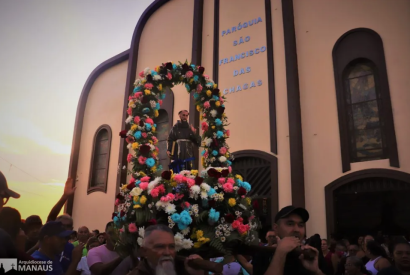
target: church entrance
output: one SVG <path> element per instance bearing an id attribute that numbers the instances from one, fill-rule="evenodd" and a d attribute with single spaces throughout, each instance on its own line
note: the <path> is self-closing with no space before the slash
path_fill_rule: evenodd
<path id="1" fill-rule="evenodd" d="M 338 236 L 355 238 L 362 235 L 369 234 L 375 235 L 380 231 L 386 235 L 407 235 L 410 231 L 410 220 L 407 215 L 410 211 L 410 175 L 408 174 L 396 171 L 391 171 L 390 175 L 377 173 L 374 174 L 362 172 L 352 173 L 352 180 L 335 187 L 336 181 L 326 187 L 326 201 L 327 215 L 328 233 L 334 233 Z M 370 169 L 385 171 L 384 169 Z M 392 172 L 395 176 L 391 177 Z M 354 179 L 355 176 L 360 178 Z"/>

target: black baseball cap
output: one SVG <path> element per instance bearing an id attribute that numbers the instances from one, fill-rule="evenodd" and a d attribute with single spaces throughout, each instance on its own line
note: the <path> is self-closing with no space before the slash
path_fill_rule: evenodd
<path id="1" fill-rule="evenodd" d="M 25 226 L 38 225 L 42 225 L 42 221 L 40 217 L 37 215 L 32 215 L 28 217 L 27 217 L 25 221 Z"/>
<path id="2" fill-rule="evenodd" d="M 55 236 L 65 238 L 70 236 L 74 231 L 70 230 L 66 230 L 61 222 L 55 221 L 51 221 L 47 223 L 41 228 L 39 235 L 40 240 L 44 238 L 46 236 L 50 236 L 48 237 Z"/>
<path id="3" fill-rule="evenodd" d="M 292 214 L 296 214 L 300 216 L 302 218 L 303 222 L 307 222 L 309 219 L 309 215 L 308 211 L 304 208 L 300 207 L 296 207 L 291 205 L 283 208 L 276 214 L 275 219 L 275 223 L 280 219 L 285 218 Z"/>
<path id="4" fill-rule="evenodd" d="M 8 186 L 7 181 L 5 177 L 1 171 L 0 172 L 0 191 L 5 191 L 5 193 L 9 196 L 13 198 L 20 198 L 20 194 L 17 193 L 9 189 Z"/>

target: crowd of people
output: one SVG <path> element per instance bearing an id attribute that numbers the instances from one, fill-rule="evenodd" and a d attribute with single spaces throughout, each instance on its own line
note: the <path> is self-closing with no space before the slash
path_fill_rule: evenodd
<path id="1" fill-rule="evenodd" d="M 146 227 L 143 246 L 135 253 L 124 255 L 115 251 L 113 236 L 114 226 L 112 222 L 108 222 L 104 231 L 92 230 L 82 225 L 75 232 L 73 218 L 67 214 L 59 215 L 68 198 L 75 193 L 72 180 L 68 179 L 61 198 L 51 210 L 45 223 L 36 215 L 22 219 L 19 211 L 6 205 L 10 198 L 17 199 L 21 196 L 9 189 L 4 175 L 0 172 L 0 260 L 14 258 L 22 261 L 37 260 L 52 262 L 52 269 L 45 271 L 30 271 L 25 274 L 55 274 L 98 275 L 102 274 L 163 275 L 185 274 L 198 275 L 212 274 L 237 275 L 259 274 L 292 275 L 303 274 L 350 275 L 401 275 L 410 274 L 410 243 L 403 236 L 393 239 L 386 236 L 362 236 L 356 240 L 340 239 L 321 239 L 318 234 L 306 239 L 306 224 L 310 218 L 307 209 L 290 206 L 283 208 L 276 214 L 273 226 L 264 236 L 264 242 L 260 241 L 260 248 L 248 253 L 236 254 L 208 260 L 223 264 L 223 272 L 216 274 L 193 268 L 192 261 L 196 259 L 203 259 L 198 255 L 190 255 L 183 261 L 176 257 L 175 242 L 172 230 L 167 226 L 159 224 Z M 266 252 L 262 247 L 268 247 L 270 252 Z"/>

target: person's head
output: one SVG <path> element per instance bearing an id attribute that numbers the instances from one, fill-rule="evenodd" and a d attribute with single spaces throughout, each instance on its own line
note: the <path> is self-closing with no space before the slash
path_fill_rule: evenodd
<path id="1" fill-rule="evenodd" d="M 174 235 L 172 231 L 168 226 L 160 224 L 152 225 L 146 228 L 145 231 L 143 247 L 144 256 L 150 264 L 152 268 L 156 270 L 156 274 L 169 274 L 164 272 L 164 270 L 175 270 L 174 265 L 174 259 L 176 254 L 175 245 Z"/>
<path id="2" fill-rule="evenodd" d="M 25 221 L 24 227 L 25 229 L 25 233 L 27 237 L 30 241 L 37 241 L 38 239 L 39 233 L 42 226 L 42 221 L 40 217 L 36 215 L 30 215 Z"/>
<path id="3" fill-rule="evenodd" d="M 365 237 L 361 236 L 357 239 L 359 240 L 357 241 L 359 246 L 362 246 L 363 240 L 364 242 L 364 238 Z"/>
<path id="4" fill-rule="evenodd" d="M 345 265 L 345 274 L 348 275 L 360 275 L 364 273 L 362 273 L 363 267 L 363 261 L 358 257 L 354 256 L 351 256 L 347 257 Z"/>
<path id="5" fill-rule="evenodd" d="M 22 227 L 21 216 L 18 210 L 15 209 L 10 207 L 4 207 L 2 211 L 0 213 L 0 228 L 6 231 L 14 241 L 17 237 L 20 232 L 20 230 Z"/>
<path id="6" fill-rule="evenodd" d="M 97 237 L 100 233 L 98 229 L 96 229 L 91 232 L 92 237 Z"/>
<path id="7" fill-rule="evenodd" d="M 77 233 L 78 232 L 74 231 L 73 232 L 70 236 L 70 241 L 73 242 L 77 241 Z"/>
<path id="8" fill-rule="evenodd" d="M 387 255 L 385 249 L 379 244 L 376 241 L 370 240 L 366 243 L 366 256 L 371 259 L 382 256 L 382 257 L 387 258 Z"/>
<path id="9" fill-rule="evenodd" d="M 303 208 L 299 208 L 292 206 L 288 206 L 283 208 L 277 213 L 275 217 L 274 230 L 279 238 L 282 238 L 290 236 L 295 236 L 301 240 L 305 238 L 305 231 L 306 233 L 305 224 L 309 218 L 309 214 L 307 210 Z"/>
<path id="10" fill-rule="evenodd" d="M 266 238 L 268 245 L 273 246 L 271 245 L 276 244 L 277 240 L 276 239 L 276 235 L 275 231 L 271 230 L 269 230 L 266 234 L 265 238 Z"/>
<path id="11" fill-rule="evenodd" d="M 367 235 L 364 237 L 364 242 L 363 240 L 365 247 L 369 241 L 374 241 L 374 237 L 371 235 Z"/>
<path id="12" fill-rule="evenodd" d="M 64 249 L 64 247 L 73 231 L 69 230 L 66 230 L 66 228 L 61 222 L 57 221 L 52 221 L 47 223 L 41 228 L 39 236 L 40 244 L 41 248 L 47 250 L 48 252 L 56 255 L 61 253 Z"/>
<path id="13" fill-rule="evenodd" d="M 73 220 L 71 216 L 67 214 L 63 214 L 63 215 L 58 216 L 56 220 L 57 221 L 61 222 L 61 223 L 66 230 L 68 230 L 72 231 L 74 227 L 73 226 Z"/>
<path id="14" fill-rule="evenodd" d="M 335 253 L 340 257 L 341 257 L 346 253 L 347 249 L 347 248 L 343 242 L 338 242 L 335 247 Z"/>
<path id="15" fill-rule="evenodd" d="M 112 236 L 114 233 L 115 235 L 115 227 L 114 222 L 111 221 L 107 223 L 105 230 L 105 235 L 104 233 L 105 239 L 107 244 L 111 245 L 115 244 L 114 243 Z"/>
<path id="16" fill-rule="evenodd" d="M 359 246 L 356 244 L 350 244 L 348 248 L 348 249 L 349 256 L 356 256 L 356 255 L 359 250 Z"/>
<path id="17" fill-rule="evenodd" d="M 4 205 L 6 205 L 10 197 L 18 199 L 20 196 L 19 194 L 9 189 L 8 186 L 7 181 L 5 177 L 1 171 L 0 172 L 0 213 L 2 210 Z"/>
<path id="18" fill-rule="evenodd" d="M 347 239 L 342 239 L 342 241 L 344 244 L 346 248 L 348 248 L 350 244 L 350 241 Z"/>
<path id="19" fill-rule="evenodd" d="M 183 121 L 187 121 L 189 116 L 189 112 L 186 110 L 180 110 L 178 114 L 182 122 Z"/>
<path id="20" fill-rule="evenodd" d="M 104 244 L 106 239 L 105 236 L 105 234 L 101 233 L 97 235 L 97 238 L 100 243 L 100 244 Z"/>
<path id="21" fill-rule="evenodd" d="M 85 226 L 83 226 L 79 228 L 77 232 L 77 238 L 80 242 L 85 243 L 87 242 L 90 237 L 90 233 L 88 228 Z"/>
<path id="22" fill-rule="evenodd" d="M 393 253 L 392 253 L 394 264 L 395 262 L 396 267 L 403 271 L 410 271 L 410 245 L 407 241 L 403 240 L 396 242 L 393 247 Z"/>
<path id="23" fill-rule="evenodd" d="M 328 252 L 329 248 L 327 239 L 322 239 L 321 242 L 321 248 L 322 252 Z"/>
<path id="24" fill-rule="evenodd" d="M 97 238 L 95 237 L 91 237 L 87 242 L 85 248 L 89 251 L 94 248 L 100 246 L 101 244 Z"/>

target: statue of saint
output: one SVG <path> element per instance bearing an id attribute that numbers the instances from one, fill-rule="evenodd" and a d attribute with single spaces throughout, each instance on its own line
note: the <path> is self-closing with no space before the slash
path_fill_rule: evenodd
<path id="1" fill-rule="evenodd" d="M 171 169 L 176 173 L 182 170 L 189 170 L 193 169 L 194 151 L 196 147 L 193 145 L 200 146 L 201 142 L 201 138 L 197 132 L 199 132 L 193 126 L 188 124 L 189 111 L 183 110 L 178 113 L 180 120 L 174 125 L 169 134 L 168 139 L 167 153 L 173 163 L 171 163 Z"/>

